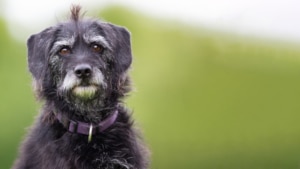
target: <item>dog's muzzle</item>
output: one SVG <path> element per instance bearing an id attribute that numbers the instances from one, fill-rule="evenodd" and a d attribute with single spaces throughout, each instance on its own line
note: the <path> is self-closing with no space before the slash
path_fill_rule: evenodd
<path id="1" fill-rule="evenodd" d="M 102 91 L 100 90 L 106 88 L 106 84 L 104 80 L 104 77 L 101 71 L 97 68 L 93 68 L 88 64 L 78 64 L 80 65 L 76 65 L 74 69 L 68 71 L 64 79 L 60 88 L 63 92 L 69 92 L 74 96 L 78 98 L 83 99 L 85 100 L 94 98 L 94 97 L 98 91 Z"/>

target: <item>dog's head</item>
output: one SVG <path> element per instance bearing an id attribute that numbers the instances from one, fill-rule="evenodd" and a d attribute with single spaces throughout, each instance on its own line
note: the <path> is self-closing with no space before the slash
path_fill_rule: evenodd
<path id="1" fill-rule="evenodd" d="M 92 102 L 104 104 L 107 98 L 116 98 L 125 93 L 124 89 L 128 80 L 127 73 L 132 61 L 130 41 L 130 33 L 124 28 L 108 23 L 102 22 L 98 20 L 84 20 L 79 18 L 79 7 L 73 7 L 70 21 L 58 24 L 30 37 L 27 42 L 28 50 L 28 61 L 29 69 L 38 87 L 38 94 L 46 97 L 48 96 L 59 97 L 70 102 L 76 102 L 76 106 L 80 103 L 85 104 Z"/>

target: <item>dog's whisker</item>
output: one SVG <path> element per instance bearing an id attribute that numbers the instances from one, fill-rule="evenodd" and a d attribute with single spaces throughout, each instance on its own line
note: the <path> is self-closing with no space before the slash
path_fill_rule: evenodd
<path id="1" fill-rule="evenodd" d="M 65 90 L 69 90 L 73 88 L 74 86 L 79 85 L 81 80 L 76 77 L 72 71 L 68 71 L 68 72 L 63 80 L 63 82 L 60 88 L 65 91 Z"/>
<path id="2" fill-rule="evenodd" d="M 107 87 L 106 83 L 105 83 L 103 74 L 102 73 L 99 69 L 95 68 L 93 69 L 94 75 L 91 80 L 91 83 L 93 83 L 97 85 L 101 85 L 105 88 Z"/>
<path id="3" fill-rule="evenodd" d="M 74 45 L 75 41 L 75 37 L 73 36 L 69 37 L 71 38 L 62 38 L 54 43 L 51 51 L 49 52 L 54 53 L 55 53 L 60 49 L 65 46 L 72 47 Z"/>
<path id="4" fill-rule="evenodd" d="M 100 35 L 95 35 L 85 34 L 84 33 L 83 38 L 87 44 L 91 44 L 94 43 L 102 45 L 102 46 L 111 50 L 112 49 L 108 42 L 107 41 L 104 37 Z"/>

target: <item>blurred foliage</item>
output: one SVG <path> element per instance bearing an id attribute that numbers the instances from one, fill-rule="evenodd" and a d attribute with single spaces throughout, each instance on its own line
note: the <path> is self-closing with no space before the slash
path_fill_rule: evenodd
<path id="1" fill-rule="evenodd" d="M 26 63 L 26 52 L 25 43 L 21 44 L 15 41 L 11 38 L 3 20 L 0 19 L 0 83 L 0 94 L 0 122 L 0 162 L 1 168 L 9 168 L 16 154 L 18 145 L 25 132 L 25 126 L 29 126 L 37 110 L 37 106 L 35 105 L 30 85 L 30 76 L 27 72 Z"/>
<path id="2" fill-rule="evenodd" d="M 131 72 L 135 88 L 128 100 L 128 107 L 133 109 L 137 125 L 141 126 L 147 142 L 152 152 L 152 169 L 197 169 L 201 168 L 210 169 L 220 168 L 225 169 L 292 169 L 299 168 L 300 160 L 300 126 L 298 122 L 300 107 L 300 50 L 298 44 L 287 44 L 271 41 L 233 35 L 190 26 L 175 22 L 152 19 L 119 7 L 113 7 L 102 10 L 99 14 L 103 19 L 126 27 L 132 32 L 132 45 L 134 57 L 133 67 Z M 30 87 L 30 76 L 26 69 L 26 53 L 25 42 L 20 44 L 11 39 L 5 27 L 5 23 L 0 21 L 0 75 L 1 79 L 0 116 L 1 121 L 0 126 L 0 160 L 1 168 L 9 168 L 15 157 L 18 145 L 25 134 L 25 128 L 31 124 L 38 108 Z"/>

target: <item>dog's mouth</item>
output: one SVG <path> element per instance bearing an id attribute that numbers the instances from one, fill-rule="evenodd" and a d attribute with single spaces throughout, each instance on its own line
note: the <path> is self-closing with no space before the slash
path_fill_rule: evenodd
<path id="1" fill-rule="evenodd" d="M 94 75 L 88 78 L 79 78 L 75 76 L 73 72 L 68 72 L 61 84 L 59 88 L 60 89 L 59 91 L 63 94 L 67 93 L 71 95 L 73 97 L 77 98 L 81 100 L 89 100 L 93 99 L 99 94 L 106 88 L 106 84 L 104 80 L 104 78 L 101 72 L 99 71 L 94 71 Z"/>
<path id="2" fill-rule="evenodd" d="M 88 100 L 94 98 L 98 90 L 100 89 L 99 86 L 98 86 L 94 84 L 85 85 L 87 84 L 83 85 L 78 85 L 74 86 L 72 90 L 72 94 L 76 97 L 80 98 L 84 100 Z"/>

